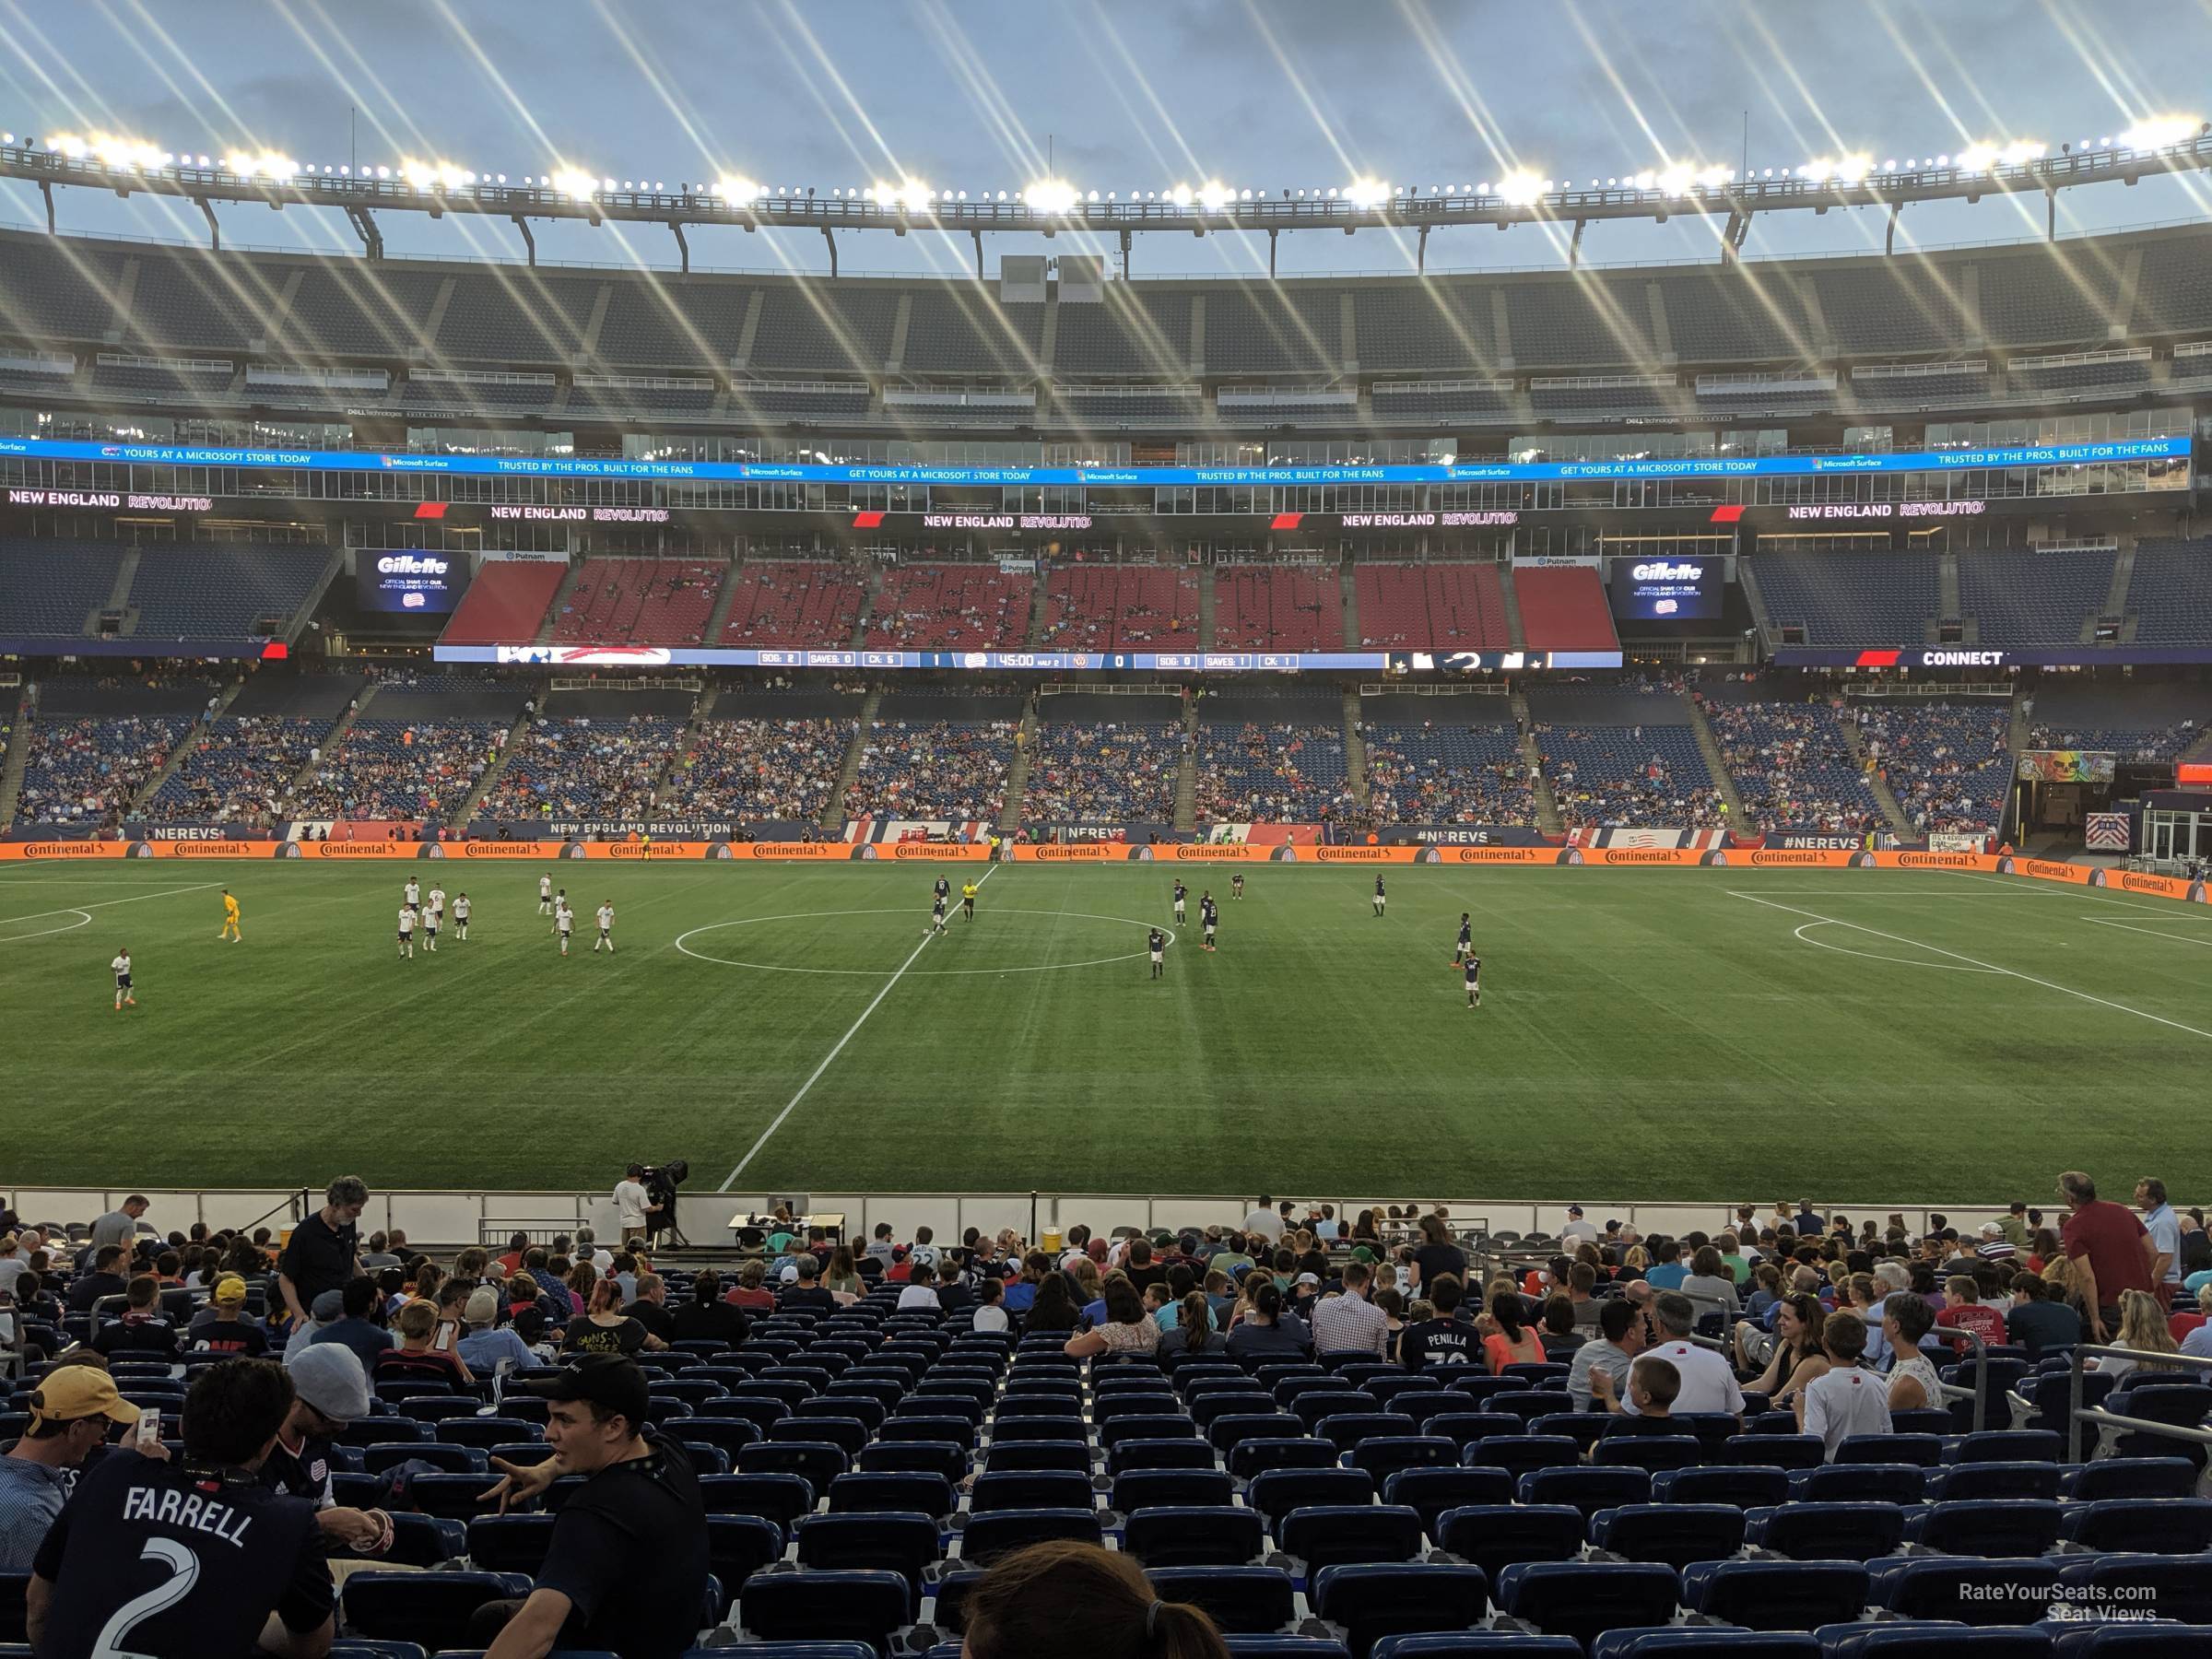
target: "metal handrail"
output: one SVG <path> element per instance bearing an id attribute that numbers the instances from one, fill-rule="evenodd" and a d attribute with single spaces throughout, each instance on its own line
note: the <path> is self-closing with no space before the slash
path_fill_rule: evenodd
<path id="1" fill-rule="evenodd" d="M 1971 1344 L 1973 1352 L 1971 1359 L 1959 1361 L 1974 1365 L 1974 1387 L 1971 1390 L 1939 1381 L 1937 1385 L 1945 1400 L 1972 1396 L 1974 1403 L 1971 1431 L 1981 1432 L 1987 1424 L 1989 1374 L 1987 1369 L 1987 1344 L 1975 1333 L 1962 1327 L 1943 1327 L 1941 1336 L 1942 1341 Z"/>
<path id="2" fill-rule="evenodd" d="M 296 1224 L 307 1214 L 312 1202 L 312 1189 L 303 1186 L 288 1194 L 278 1204 L 245 1223 L 236 1230 L 248 1235 L 253 1228 L 276 1216 L 280 1212 L 288 1211 L 290 1221 Z"/>
<path id="3" fill-rule="evenodd" d="M 2129 1430 L 2212 1446 L 2212 1429 L 2166 1423 L 2109 1412 L 2100 1406 L 2085 1407 L 2082 1402 L 2085 1357 L 2118 1357 L 2212 1372 L 2212 1358 L 2130 1348 L 2111 1345 L 2076 1344 L 2069 1366 L 2067 1462 L 2080 1462 L 2081 1426 L 2085 1422 Z"/>

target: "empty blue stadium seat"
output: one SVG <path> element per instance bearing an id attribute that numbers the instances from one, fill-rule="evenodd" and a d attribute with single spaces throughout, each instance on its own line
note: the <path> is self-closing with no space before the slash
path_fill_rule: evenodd
<path id="1" fill-rule="evenodd" d="M 1747 1513 L 1747 1541 L 1758 1547 L 1794 1559 L 1866 1560 L 1894 1553 L 1904 1538 L 1906 1509 L 1884 1500 L 1796 1502 L 1777 1508 L 1753 1510 Z"/>
<path id="2" fill-rule="evenodd" d="M 2059 1659 L 2174 1659 L 2212 1651 L 2212 1624 L 2098 1621 L 2052 1627 L 2052 1653 Z"/>
<path id="3" fill-rule="evenodd" d="M 2185 1457 L 2116 1458 L 2088 1463 L 2062 1474 L 2063 1495 L 2078 1503 L 2122 1498 L 2186 1498 L 2194 1491 L 2196 1469 Z"/>
<path id="4" fill-rule="evenodd" d="M 1224 1634 L 1223 1641 L 1231 1659 L 1351 1659 L 1348 1651 L 1342 1643 L 1324 1638 L 1300 1635 L 1259 1635 Z"/>
<path id="5" fill-rule="evenodd" d="M 1497 1604 L 1506 1614 L 1532 1624 L 1547 1634 L 1568 1634 L 1587 1644 L 1607 1629 L 1662 1625 L 1671 1620 L 1678 1602 L 1678 1583 L 1675 1570 L 1661 1563 L 1584 1561 L 1520 1563 L 1504 1568 L 1497 1583 Z"/>
<path id="6" fill-rule="evenodd" d="M 965 1561 L 986 1565 L 1006 1551 L 1034 1542 L 1064 1538 L 1096 1544 L 1101 1540 L 1101 1524 L 1096 1509 L 1016 1509 L 970 1515 L 960 1535 L 960 1558 Z"/>
<path id="7" fill-rule="evenodd" d="M 1296 1509 L 1319 1506 L 1341 1506 L 1373 1503 L 1376 1494 L 1373 1481 L 1364 1471 L 1337 1467 L 1312 1469 L 1269 1469 L 1253 1476 L 1245 1492 L 1246 1501 L 1274 1524 Z"/>
<path id="8" fill-rule="evenodd" d="M 1233 1478 L 1225 1471 L 1215 1469 L 1166 1469 L 1136 1471 L 1116 1477 L 1108 1497 L 1109 1507 L 1126 1514 L 1144 1508 L 1229 1505 L 1233 1500 Z"/>
<path id="9" fill-rule="evenodd" d="M 1354 1659 L 1365 1659 L 1382 1638 L 1425 1632 L 1462 1632 L 1486 1616 L 1488 1601 L 1488 1578 L 1477 1567 L 1447 1564 L 1336 1565 L 1319 1572 L 1309 1586 L 1309 1602 L 1316 1615 L 1344 1630 Z"/>
<path id="10" fill-rule="evenodd" d="M 2159 1499 L 2114 1499 L 2068 1504 L 2063 1512 L 2060 1536 L 2085 1548 L 2100 1551 L 2190 1555 L 2212 1550 L 2212 1500 L 2163 1498 Z"/>
<path id="11" fill-rule="evenodd" d="M 1305 1562 L 1310 1575 L 1330 1565 L 1403 1562 L 1414 1559 L 1420 1551 L 1423 1535 L 1419 1513 L 1405 1506 L 1366 1505 L 1305 1507 L 1289 1512 L 1274 1528 L 1277 1544 L 1284 1552 Z"/>
<path id="12" fill-rule="evenodd" d="M 1924 1500 L 1928 1473 L 1917 1465 L 1859 1462 L 1830 1465 L 1794 1473 L 1791 1481 L 1792 1499 L 1798 1501 L 1918 1503 Z"/>
<path id="13" fill-rule="evenodd" d="M 939 1557 L 938 1530 L 931 1516 L 916 1512 L 871 1512 L 815 1515 L 802 1518 L 795 1525 L 796 1559 L 800 1567 L 818 1570 L 879 1570 L 900 1572 L 913 1589 L 915 1601 L 920 1600 L 924 1570 Z"/>
<path id="14" fill-rule="evenodd" d="M 1425 1530 L 1433 1537 L 1443 1514 L 1453 1508 L 1485 1504 L 1511 1504 L 1514 1495 L 1514 1480 L 1506 1471 L 1462 1466 L 1443 1468 L 1413 1468 L 1395 1473 L 1386 1480 L 1382 1496 L 1386 1502 L 1413 1507 L 1422 1517 Z M 1248 1501 L 1259 1504 L 1248 1494 Z"/>
<path id="15" fill-rule="evenodd" d="M 1532 1634 L 1517 1631 L 1471 1630 L 1387 1636 L 1375 1641 L 1370 1659 L 1581 1659 L 1583 1645 L 1571 1637 Z"/>
<path id="16" fill-rule="evenodd" d="M 2062 1470 L 2052 1462 L 1966 1462 L 1927 1473 L 1924 1495 L 1930 1503 L 1993 1499 L 2030 1499 L 2054 1500 L 2060 1496 Z"/>
<path id="17" fill-rule="evenodd" d="M 1580 1510 L 1585 1521 L 1602 1510 L 1650 1501 L 1652 1486 L 1651 1476 L 1641 1469 L 1587 1467 L 1539 1468 L 1521 1477 L 1516 1496 L 1524 1505 L 1567 1504 Z"/>
<path id="18" fill-rule="evenodd" d="M 1942 1438 L 1935 1434 L 1889 1434 L 1849 1435 L 1839 1443 L 1833 1462 L 1843 1464 L 1912 1464 L 1931 1469 L 1944 1463 Z"/>
<path id="19" fill-rule="evenodd" d="M 1512 1563 L 1569 1559 L 1580 1554 L 1588 1524 L 1580 1511 L 1569 1505 L 1509 1504 L 1467 1506 L 1448 1512 L 1441 1519 L 1436 1542 L 1442 1549 L 1479 1566 L 1493 1577 Z"/>
<path id="20" fill-rule="evenodd" d="M 913 1622 L 916 1598 L 907 1579 L 896 1571 L 854 1570 L 756 1573 L 738 1594 L 738 1620 L 745 1630 L 766 1641 L 852 1640 L 865 1642 L 877 1653 L 888 1653 L 891 1633 Z"/>
<path id="21" fill-rule="evenodd" d="M 1822 1647 L 1810 1634 L 1691 1628 L 1660 1628 L 1656 1629 L 1613 1629 L 1597 1637 L 1590 1648 L 1591 1659 L 1818 1659 Z"/>
<path id="22" fill-rule="evenodd" d="M 1630 1560 L 1662 1562 L 1678 1569 L 1692 1561 L 1730 1558 L 1742 1548 L 1747 1521 L 1743 1511 L 1731 1505 L 1655 1502 L 1603 1510 L 1590 1519 L 1588 1538 L 1594 1547 Z"/>
<path id="23" fill-rule="evenodd" d="M 704 1506 L 710 1514 L 748 1514 L 761 1516 L 785 1528 L 816 1507 L 817 1490 L 804 1477 L 788 1473 L 747 1473 L 702 1477 L 699 1482 Z"/>
<path id="24" fill-rule="evenodd" d="M 1128 1515 L 1124 1529 L 1123 1548 L 1149 1568 L 1155 1566 L 1231 1566 L 1251 1563 L 1262 1554 L 1265 1543 L 1262 1517 L 1253 1509 L 1218 1505 L 1140 1508 Z"/>
<path id="25" fill-rule="evenodd" d="M 959 1504 L 950 1481 L 941 1475 L 915 1472 L 854 1472 L 836 1477 L 829 1486 L 829 1510 L 831 1514 L 896 1512 L 918 1512 L 935 1517 L 949 1515 Z"/>
<path id="26" fill-rule="evenodd" d="M 2126 1554 L 2111 1553 L 2082 1559 L 2061 1559 L 2060 1581 L 2073 1594 L 2093 1598 L 2086 1605 L 2153 1611 L 2159 1617 L 2192 1624 L 2212 1624 L 2212 1555 Z"/>
<path id="27" fill-rule="evenodd" d="M 711 1571 L 720 1583 L 734 1589 L 742 1585 L 752 1574 L 782 1558 L 785 1533 L 777 1524 L 758 1515 L 709 1515 L 705 1518 Z"/>
<path id="28" fill-rule="evenodd" d="M 2041 1461 L 2056 1463 L 2064 1456 L 2064 1437 L 2053 1430 L 1985 1430 L 1963 1435 L 1951 1451 L 1949 1461 L 1956 1463 Z"/>
<path id="29" fill-rule="evenodd" d="M 1971 1659 L 2043 1659 L 2052 1653 L 2052 1639 L 2043 1630 L 1996 1626 L 1972 1627 L 1947 1622 L 1912 1621 L 1878 1624 L 1839 1624 L 1824 1627 L 1814 1633 L 1824 1653 L 1834 1659 L 1948 1659 L 1953 1653 L 1970 1655 Z"/>
<path id="30" fill-rule="evenodd" d="M 1234 1567 L 1161 1568 L 1148 1571 L 1156 1594 L 1164 1601 L 1191 1603 L 1204 1608 L 1224 1632 L 1262 1634 L 1281 1631 L 1295 1617 L 1294 1588 L 1290 1575 L 1278 1569 L 1261 1566 Z"/>
<path id="31" fill-rule="evenodd" d="M 2029 1500 L 1992 1500 L 1933 1504 L 1915 1510 L 1907 1515 L 1906 1535 L 1909 1542 L 1947 1554 L 1986 1556 L 2030 1556 L 2042 1554 L 2058 1541 L 2061 1508 L 2057 1502 Z"/>
<path id="32" fill-rule="evenodd" d="M 413 1572 L 365 1571 L 352 1573 L 342 1587 L 341 1602 L 347 1629 L 374 1639 L 413 1641 L 433 1650 L 465 1646 L 474 1610 L 485 1602 L 528 1596 L 531 1581 L 522 1574 L 445 1571 Z"/>
<path id="33" fill-rule="evenodd" d="M 2017 1625 L 2035 1622 L 2049 1606 L 2059 1581 L 2059 1563 L 2053 1559 L 2014 1558 L 1980 1559 L 1956 1557 L 1920 1557 L 1886 1559 L 1871 1563 L 1871 1603 L 1907 1618 L 1954 1620 L 1973 1625 Z"/>
<path id="34" fill-rule="evenodd" d="M 1718 1465 L 1657 1472 L 1653 1477 L 1653 1496 L 1656 1501 L 1670 1503 L 1728 1503 L 1742 1509 L 1773 1506 L 1788 1501 L 1790 1495 L 1790 1472 L 1775 1465 Z"/>
<path id="35" fill-rule="evenodd" d="M 1689 1564 L 1682 1571 L 1682 1602 L 1687 1607 L 1724 1622 L 1759 1630 L 1800 1630 L 1856 1617 L 1867 1602 L 1868 1571 L 1865 1567 L 1846 1561 L 1720 1560 Z"/>

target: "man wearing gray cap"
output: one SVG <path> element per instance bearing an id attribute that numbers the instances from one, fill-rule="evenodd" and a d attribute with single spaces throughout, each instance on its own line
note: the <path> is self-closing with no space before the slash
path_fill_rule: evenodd
<path id="1" fill-rule="evenodd" d="M 390 1516 L 381 1510 L 365 1511 L 335 1505 L 332 1488 L 333 1441 L 350 1424 L 370 1413 L 371 1398 L 367 1375 L 358 1356 L 340 1343 L 324 1343 L 290 1350 L 285 1363 L 293 1383 L 294 1399 L 275 1442 L 258 1472 L 263 1485 L 314 1504 L 317 1523 L 330 1547 L 371 1555 L 390 1547 L 394 1532 Z"/>

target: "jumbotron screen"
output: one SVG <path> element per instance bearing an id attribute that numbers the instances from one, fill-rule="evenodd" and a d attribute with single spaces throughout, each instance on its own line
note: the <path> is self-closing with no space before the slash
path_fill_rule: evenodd
<path id="1" fill-rule="evenodd" d="M 466 556 L 417 551 L 361 551 L 357 558 L 357 600 L 359 610 L 378 612 L 444 614 L 454 610 L 470 577 Z"/>
<path id="2" fill-rule="evenodd" d="M 1612 613 L 1622 619 L 1665 621 L 1716 618 L 1722 615 L 1726 567 L 1719 557 L 1673 556 L 1661 558 L 1618 559 L 1611 561 L 1608 582 Z"/>

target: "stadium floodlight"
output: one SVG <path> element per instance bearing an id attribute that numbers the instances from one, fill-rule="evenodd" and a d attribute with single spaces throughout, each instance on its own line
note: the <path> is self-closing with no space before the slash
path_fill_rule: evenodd
<path id="1" fill-rule="evenodd" d="M 1169 193 L 1169 198 L 1172 205 L 1180 208 L 1187 208 L 1194 199 L 1194 194 L 1189 185 L 1178 182 Z"/>
<path id="2" fill-rule="evenodd" d="M 1216 179 L 1209 179 L 1198 187 L 1197 197 L 1200 206 L 1207 212 L 1221 212 L 1237 199 L 1237 192 Z"/>
<path id="3" fill-rule="evenodd" d="M 86 156 L 110 168 L 124 167 L 136 169 L 163 166 L 165 158 L 157 147 L 144 141 L 97 131 L 81 135 L 63 135 L 49 140 L 51 148 L 71 159 Z"/>
<path id="4" fill-rule="evenodd" d="M 1818 159 L 1798 170 L 1799 176 L 1816 182 L 1832 182 L 1847 185 L 1861 182 L 1872 170 L 1871 157 L 1864 152 L 1855 152 L 1841 157 L 1825 157 Z"/>
<path id="5" fill-rule="evenodd" d="M 289 179 L 300 171 L 300 164 L 288 158 L 269 151 L 256 154 L 235 153 L 222 159 L 219 164 L 222 170 L 246 178 L 265 177 L 273 179 Z"/>
<path id="6" fill-rule="evenodd" d="M 2122 147 L 2139 151 L 2153 150 L 2187 141 L 2200 129 L 2198 118 L 2174 115 L 2146 118 L 2130 126 L 2118 135 L 2118 142 Z"/>
<path id="7" fill-rule="evenodd" d="M 1364 210 L 1377 209 L 1386 204 L 1390 199 L 1391 188 L 1387 182 L 1369 176 L 1360 176 L 1343 189 L 1343 198 L 1358 208 Z"/>
<path id="8" fill-rule="evenodd" d="M 1505 175 L 1499 183 L 1498 194 L 1502 200 L 1512 206 L 1525 206 L 1534 205 L 1546 193 L 1547 183 L 1527 170 L 1517 170 Z"/>
<path id="9" fill-rule="evenodd" d="M 558 169 L 551 176 L 551 188 L 563 194 L 575 198 L 587 198 L 594 194 L 599 182 L 595 177 L 574 168 Z"/>
<path id="10" fill-rule="evenodd" d="M 1019 198 L 1034 210 L 1041 214 L 1056 217 L 1065 216 L 1072 212 L 1078 203 L 1079 194 L 1074 186 L 1063 180 L 1042 179 L 1030 182 Z"/>

